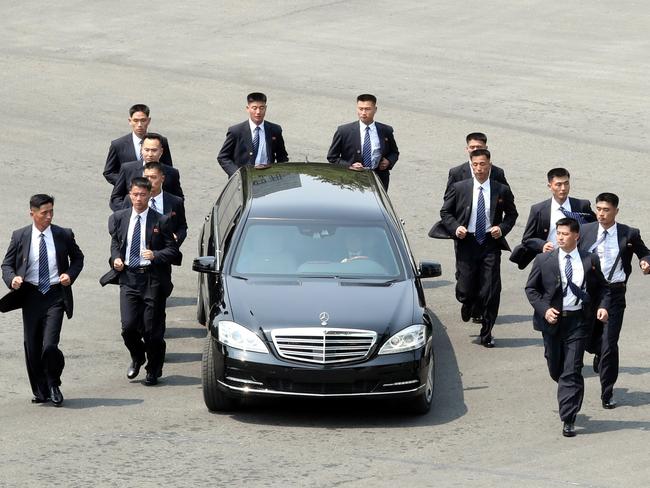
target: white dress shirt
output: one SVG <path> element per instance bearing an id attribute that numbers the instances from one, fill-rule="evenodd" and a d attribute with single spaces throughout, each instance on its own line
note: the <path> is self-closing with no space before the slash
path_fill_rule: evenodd
<path id="1" fill-rule="evenodd" d="M 557 248 L 557 234 L 556 225 L 557 221 L 561 219 L 566 217 L 564 213 L 558 209 L 561 205 L 565 211 L 571 211 L 571 207 L 569 198 L 567 197 L 564 203 L 560 204 L 553 197 L 551 200 L 551 206 L 550 223 L 549 232 L 547 240 L 548 241 L 552 242 L 553 246 Z"/>
<path id="2" fill-rule="evenodd" d="M 137 161 L 138 160 L 142 160 L 141 151 L 142 141 L 133 131 L 132 134 L 132 139 L 135 151 Z"/>
<path id="3" fill-rule="evenodd" d="M 152 202 L 153 201 L 155 201 L 156 209 L 156 210 L 159 214 L 163 214 L 164 212 L 164 208 L 163 193 L 162 191 L 156 196 L 151 198 L 149 202 L 149 208 L 153 209 Z"/>
<path id="4" fill-rule="evenodd" d="M 469 233 L 475 233 L 476 229 L 477 211 L 479 188 L 483 187 L 483 193 L 485 205 L 486 217 L 485 216 L 486 232 L 491 227 L 490 218 L 490 199 L 491 191 L 489 178 L 481 184 L 474 178 L 473 179 L 472 211 L 467 229 Z"/>
<path id="5" fill-rule="evenodd" d="M 559 257 L 559 264 L 561 277 L 562 289 L 566 290 L 566 294 L 563 298 L 563 311 L 571 311 L 580 310 L 582 307 L 582 303 L 576 295 L 572 292 L 571 288 L 567 286 L 567 280 L 565 270 L 567 253 L 560 248 L 558 253 Z M 572 281 L 578 288 L 582 287 L 584 279 L 584 271 L 581 258 L 576 247 L 574 250 L 567 254 L 571 256 L 572 272 Z"/>
<path id="6" fill-rule="evenodd" d="M 266 140 L 264 126 L 263 122 L 258 126 L 256 125 L 249 119 L 249 124 L 251 131 L 251 136 L 253 141 L 255 138 L 255 129 L 259 127 L 259 142 L 257 154 L 254 162 L 255 166 L 264 165 L 268 164 L 269 160 L 266 145 Z"/>
<path id="7" fill-rule="evenodd" d="M 151 260 L 144 259 L 141 255 L 142 251 L 146 249 L 146 225 L 149 208 L 148 207 L 140 214 L 139 214 L 133 209 L 131 213 L 127 236 L 126 259 L 125 266 L 131 266 L 130 259 L 130 252 L 132 245 L 132 237 L 136 221 L 136 216 L 140 216 L 140 241 L 139 245 L 140 251 L 140 262 L 135 264 L 137 266 L 147 266 L 151 264 Z"/>
<path id="8" fill-rule="evenodd" d="M 32 224 L 32 229 L 31 242 L 27 267 L 24 280 L 36 286 L 39 286 L 39 262 L 41 234 L 43 234 L 47 248 L 48 262 L 50 281 L 51 286 L 60 282 L 58 268 L 56 260 L 56 252 L 51 227 L 49 225 L 42 233 Z"/>
<path id="9" fill-rule="evenodd" d="M 371 166 L 373 169 L 377 168 L 381 159 L 381 149 L 380 142 L 375 122 L 373 121 L 369 126 L 359 121 L 359 125 L 361 142 L 362 154 L 363 152 L 363 147 L 365 139 L 366 132 L 366 128 L 369 128 L 369 134 L 371 146 Z"/>
<path id="10" fill-rule="evenodd" d="M 616 223 L 607 230 L 607 236 L 598 246 L 596 250 L 600 259 L 601 269 L 606 279 L 608 277 L 619 253 L 619 247 Z M 626 276 L 622 266 L 620 258 L 610 281 L 610 283 L 618 283 L 625 282 Z M 600 241 L 605 230 L 599 223 L 596 242 Z"/>

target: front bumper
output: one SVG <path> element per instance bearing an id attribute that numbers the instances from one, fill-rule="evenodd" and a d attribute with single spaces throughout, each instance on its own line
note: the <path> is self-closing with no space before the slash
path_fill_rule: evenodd
<path id="1" fill-rule="evenodd" d="M 389 355 L 376 356 L 360 363 L 330 365 L 326 366 L 287 361 L 276 357 L 272 353 L 266 354 L 246 352 L 226 346 L 220 343 L 216 344 L 215 365 L 220 389 L 231 396 L 240 397 L 265 396 L 323 397 L 331 398 L 354 397 L 380 397 L 384 398 L 416 396 L 423 393 L 426 385 L 429 362 L 433 360 L 431 338 L 426 345 L 418 350 Z"/>

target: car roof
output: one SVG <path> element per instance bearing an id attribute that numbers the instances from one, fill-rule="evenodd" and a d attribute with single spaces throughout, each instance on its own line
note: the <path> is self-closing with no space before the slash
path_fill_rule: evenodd
<path id="1" fill-rule="evenodd" d="M 270 218 L 351 221 L 386 220 L 385 211 L 378 182 L 372 171 L 354 171 L 342 166 L 326 163 L 277 163 L 266 169 L 261 170 L 248 166 L 241 169 L 245 198 L 250 209 L 249 218 Z"/>

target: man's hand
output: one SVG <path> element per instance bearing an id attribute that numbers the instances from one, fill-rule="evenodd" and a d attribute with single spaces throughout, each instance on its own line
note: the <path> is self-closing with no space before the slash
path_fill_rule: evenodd
<path id="1" fill-rule="evenodd" d="M 379 162 L 378 169 L 381 170 L 387 170 L 390 165 L 390 161 L 385 158 L 381 158 L 383 159 Z"/>
<path id="2" fill-rule="evenodd" d="M 152 261 L 154 258 L 154 254 L 152 250 L 147 249 L 142 252 L 142 257 L 145 259 Z"/>
<path id="3" fill-rule="evenodd" d="M 363 164 L 359 162 L 354 162 L 356 163 L 352 163 L 349 167 L 349 169 L 357 171 L 361 170 L 365 169 L 364 168 Z"/>
<path id="4" fill-rule="evenodd" d="M 467 233 L 467 228 L 464 226 L 460 226 L 456 229 L 455 233 L 456 237 L 460 238 L 458 239 L 463 239 L 466 237 Z"/>
<path id="5" fill-rule="evenodd" d="M 644 275 L 645 274 L 649 274 L 650 272 L 650 263 L 644 260 L 641 260 L 640 263 L 640 267 Z"/>
<path id="6" fill-rule="evenodd" d="M 498 239 L 502 236 L 502 232 L 500 227 L 498 226 L 494 226 L 489 229 L 489 232 L 494 239 Z"/>
<path id="7" fill-rule="evenodd" d="M 557 309 L 553 308 L 549 308 L 545 313 L 545 317 L 546 321 L 550 324 L 556 324 L 558 320 L 560 313 Z"/>
<path id="8" fill-rule="evenodd" d="M 605 308 L 600 308 L 597 310 L 596 317 L 600 322 L 607 322 L 608 318 L 608 312 Z"/>
<path id="9" fill-rule="evenodd" d="M 70 276 L 66 273 L 64 273 L 60 275 L 59 279 L 62 286 L 70 286 L 71 284 L 71 280 Z"/>
<path id="10" fill-rule="evenodd" d="M 544 253 L 550 252 L 554 250 L 554 246 L 552 242 L 549 241 L 544 244 L 542 251 Z"/>
<path id="11" fill-rule="evenodd" d="M 11 288 L 15 290 L 18 290 L 21 286 L 23 282 L 23 278 L 20 276 L 15 276 L 12 280 L 11 284 Z"/>
<path id="12" fill-rule="evenodd" d="M 121 258 L 116 258 L 113 262 L 113 268 L 118 271 L 122 271 L 124 268 L 124 264 Z"/>

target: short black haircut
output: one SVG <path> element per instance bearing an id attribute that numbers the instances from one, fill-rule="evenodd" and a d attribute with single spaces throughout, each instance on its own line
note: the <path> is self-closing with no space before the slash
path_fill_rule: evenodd
<path id="1" fill-rule="evenodd" d="M 616 208 L 618 208 L 619 201 L 619 197 L 616 194 L 608 192 L 604 192 L 599 194 L 596 198 L 596 203 L 601 202 L 606 202 L 611 204 Z"/>
<path id="2" fill-rule="evenodd" d="M 164 171 L 162 167 L 162 163 L 161 163 L 157 161 L 152 161 L 144 164 L 143 169 L 144 170 L 155 170 L 159 172 L 160 174 L 164 174 Z"/>
<path id="3" fill-rule="evenodd" d="M 260 92 L 252 92 L 247 95 L 247 104 L 249 104 L 253 102 L 261 102 L 265 103 L 267 102 L 267 98 L 265 94 Z"/>
<path id="4" fill-rule="evenodd" d="M 558 167 L 559 168 L 554 168 L 548 171 L 547 175 L 547 179 L 549 183 L 554 179 L 552 178 L 560 177 L 558 178 L 565 177 L 570 178 L 570 174 L 568 170 L 564 168 Z"/>
<path id="5" fill-rule="evenodd" d="M 161 148 L 163 145 L 163 136 L 157 133 L 149 132 L 142 137 L 142 142 L 147 139 L 154 140 L 158 140 L 160 144 Z"/>
<path id="6" fill-rule="evenodd" d="M 482 142 L 487 145 L 487 137 L 484 133 L 478 132 L 472 132 L 474 133 L 469 133 L 466 137 L 466 143 L 468 144 L 470 140 L 477 140 Z"/>
<path id="7" fill-rule="evenodd" d="M 151 192 L 152 188 L 151 182 L 146 178 L 144 177 L 136 177 L 131 180 L 129 190 L 130 191 L 135 187 L 143 188 L 147 189 L 148 192 Z"/>
<path id="8" fill-rule="evenodd" d="M 31 197 L 29 203 L 31 209 L 37 209 L 46 204 L 54 204 L 54 197 L 50 195 L 44 194 L 36 194 Z"/>
<path id="9" fill-rule="evenodd" d="M 491 154 L 489 150 L 487 149 L 477 149 L 475 150 L 470 152 L 470 161 L 475 157 L 482 156 L 486 156 L 489 161 L 491 158 Z"/>
<path id="10" fill-rule="evenodd" d="M 129 114 L 131 118 L 136 112 L 141 112 L 145 113 L 146 116 L 149 117 L 150 111 L 149 107 L 147 105 L 143 104 L 134 104 L 129 110 Z"/>
<path id="11" fill-rule="evenodd" d="M 568 226 L 571 232 L 579 233 L 580 229 L 580 225 L 578 221 L 575 219 L 568 217 L 564 217 L 566 218 L 559 219 L 556 223 L 556 229 L 560 226 Z"/>
<path id="12" fill-rule="evenodd" d="M 377 102 L 377 98 L 374 95 L 365 93 L 367 94 L 362 94 L 358 95 L 357 100 L 357 102 L 372 102 L 375 106 Z"/>

